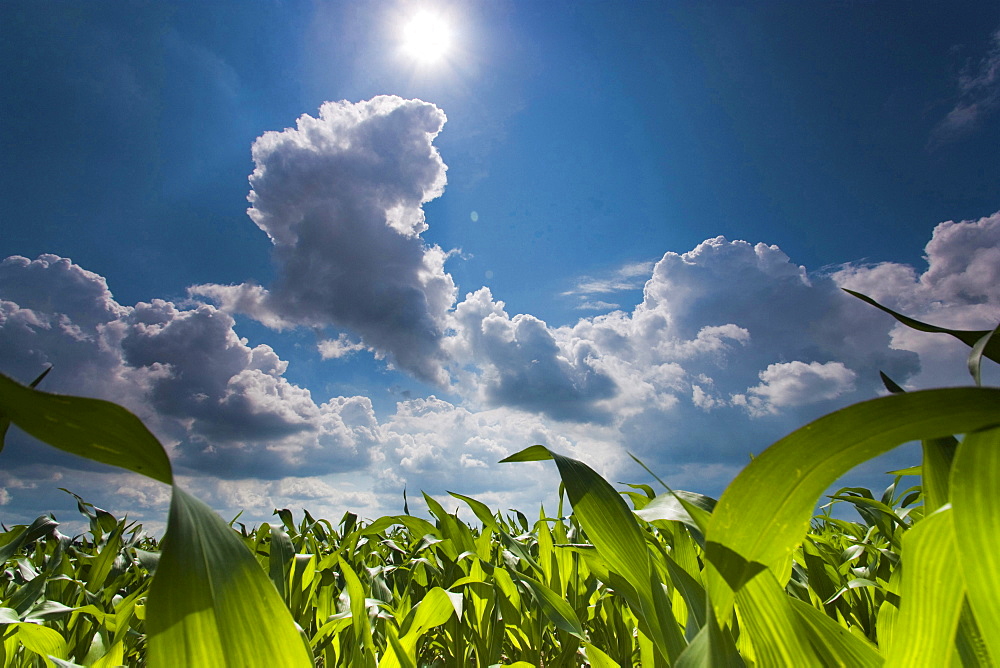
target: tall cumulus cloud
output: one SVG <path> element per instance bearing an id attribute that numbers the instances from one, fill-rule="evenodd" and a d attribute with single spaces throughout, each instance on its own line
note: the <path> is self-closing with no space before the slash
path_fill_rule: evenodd
<path id="1" fill-rule="evenodd" d="M 194 287 L 191 293 L 216 300 L 224 310 L 243 312 L 269 326 L 337 327 L 359 337 L 364 346 L 424 380 L 441 385 L 447 384 L 441 345 L 444 317 L 454 302 L 456 288 L 451 276 L 443 270 L 448 253 L 436 246 L 427 246 L 419 235 L 428 228 L 421 205 L 443 194 L 446 167 L 432 142 L 447 118 L 433 104 L 383 95 L 363 103 L 325 102 L 316 118 L 303 114 L 292 129 L 265 133 L 254 142 L 249 216 L 271 239 L 279 276 L 268 289 L 250 284 L 233 286 L 207 285 Z"/>

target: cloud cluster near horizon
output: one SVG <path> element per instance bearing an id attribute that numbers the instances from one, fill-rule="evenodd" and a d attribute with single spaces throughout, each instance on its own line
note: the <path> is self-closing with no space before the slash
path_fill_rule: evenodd
<path id="1" fill-rule="evenodd" d="M 607 279 L 581 279 L 576 295 L 609 294 L 645 283 L 638 305 L 555 327 L 530 314 L 514 314 L 484 286 L 458 300 L 456 285 L 444 266 L 451 252 L 425 243 L 423 203 L 443 193 L 445 166 L 433 145 L 445 114 L 429 103 L 382 96 L 364 103 L 326 103 L 317 118 L 301 116 L 295 128 L 267 133 L 255 142 L 250 217 L 271 239 L 279 273 L 274 285 L 194 285 L 190 304 L 155 300 L 130 306 L 116 303 L 104 278 L 55 255 L 7 258 L 0 266 L 0 371 L 28 381 L 46 364 L 55 364 L 46 389 L 109 398 L 131 407 L 168 444 L 174 461 L 221 505 L 268 505 L 278 499 L 319 499 L 335 477 L 349 474 L 369 485 L 341 499 L 385 512 L 380 496 L 409 489 L 456 489 L 500 505 L 551 494 L 551 478 L 532 465 L 496 466 L 509 453 L 538 442 L 587 460 L 610 476 L 623 469 L 632 450 L 681 489 L 724 484 L 752 452 L 822 412 L 879 392 L 878 370 L 913 386 L 959 382 L 961 349 L 936 336 L 915 335 L 838 288 L 851 287 L 919 317 L 955 327 L 991 328 L 1000 315 L 1000 213 L 979 220 L 940 223 L 927 246 L 927 270 L 892 263 L 844 265 L 833 271 L 809 273 L 774 245 L 711 238 L 684 253 L 668 252 L 654 264 L 631 264 Z M 247 315 L 272 328 L 308 327 L 325 332 L 315 356 L 330 359 L 368 351 L 398 368 L 445 388 L 452 401 L 430 396 L 400 402 L 392 414 L 378 416 L 365 395 L 320 400 L 284 376 L 289 363 L 267 344 L 252 346 L 236 332 L 235 312 Z M 1 498 L 13 504 L 33 468 L 9 468 L 0 479 Z M 18 437 L 4 456 L 17 463 L 14 452 L 32 447 Z M 43 454 L 71 471 L 81 463 Z M 152 492 L 136 503 L 163 503 Z"/>

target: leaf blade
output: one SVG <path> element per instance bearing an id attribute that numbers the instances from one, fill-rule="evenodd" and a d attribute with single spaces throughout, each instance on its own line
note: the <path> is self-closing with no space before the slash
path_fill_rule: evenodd
<path id="1" fill-rule="evenodd" d="M 97 399 L 53 394 L 26 387 L 0 374 L 0 411 L 14 424 L 32 436 L 61 450 L 96 461 L 127 469 L 168 484 L 173 482 L 171 466 L 165 450 L 156 438 L 135 415 L 117 404 Z"/>
<path id="2" fill-rule="evenodd" d="M 235 532 L 205 504 L 175 485 L 163 550 L 147 599 L 147 627 L 149 631 L 149 661 L 151 666 L 210 665 L 224 667 L 248 666 L 302 668 L 312 665 L 312 659 L 287 608 L 266 574 Z"/>

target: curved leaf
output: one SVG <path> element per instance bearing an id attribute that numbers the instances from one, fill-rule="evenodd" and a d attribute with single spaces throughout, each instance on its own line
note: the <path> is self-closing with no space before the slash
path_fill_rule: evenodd
<path id="1" fill-rule="evenodd" d="M 97 399 L 52 394 L 26 387 L 0 374 L 0 413 L 28 434 L 61 450 L 96 461 L 127 469 L 172 485 L 172 470 L 167 454 L 158 440 L 135 415 L 117 404 Z"/>
<path id="2" fill-rule="evenodd" d="M 770 568 L 782 582 L 793 549 L 806 534 L 815 503 L 822 493 L 848 470 L 905 442 L 968 432 L 1000 422 L 1000 390 L 983 388 L 950 388 L 891 395 L 853 405 L 822 417 L 780 440 L 754 459 L 725 490 L 713 512 L 706 536 L 706 550 L 711 564 L 705 580 L 720 620 L 728 620 L 733 593 L 762 568 Z"/>
<path id="3" fill-rule="evenodd" d="M 954 330 L 925 323 L 901 314 L 880 304 L 873 299 L 865 295 L 846 288 L 840 288 L 846 292 L 887 313 L 901 323 L 915 330 L 928 333 L 941 333 L 950 335 L 973 348 L 982 339 L 990 334 L 990 330 Z M 995 337 L 983 345 L 982 354 L 996 362 L 1000 363 L 1000 337 Z"/>
<path id="4" fill-rule="evenodd" d="M 205 504 L 174 485 L 167 530 L 160 560 L 148 594 L 146 623 L 149 634 L 149 665 L 155 667 L 191 666 L 289 668 L 312 666 L 312 658 L 287 608 L 264 571 L 233 529 Z"/>
<path id="5" fill-rule="evenodd" d="M 954 648 L 954 641 L 965 593 L 961 569 L 957 568 L 958 556 L 953 521 L 953 511 L 948 505 L 921 521 L 906 533 L 903 540 L 903 571 L 900 596 L 901 603 L 893 631 L 896 640 L 890 644 L 887 659 L 891 665 L 906 666 L 929 662 L 946 665 Z"/>
<path id="6" fill-rule="evenodd" d="M 968 434 L 959 446 L 952 468 L 951 485 L 954 529 L 959 556 L 958 561 L 966 583 L 968 600 L 983 638 L 994 660 L 1000 659 L 1000 587 L 995 576 L 1000 570 L 1000 500 L 996 491 L 1000 488 L 1000 428 Z"/>
<path id="7" fill-rule="evenodd" d="M 502 461 L 530 461 L 550 458 L 555 460 L 572 506 L 574 515 L 578 519 L 586 534 L 612 572 L 618 575 L 636 591 L 640 610 L 635 611 L 664 658 L 674 662 L 686 645 L 656 572 L 652 565 L 644 536 L 631 510 L 622 498 L 606 480 L 585 464 L 536 445 L 513 455 Z"/>
<path id="8" fill-rule="evenodd" d="M 523 574 L 518 574 L 518 578 L 528 586 L 540 608 L 555 626 L 575 636 L 581 640 L 586 640 L 584 630 L 577 615 L 566 600 L 541 583 Z"/>

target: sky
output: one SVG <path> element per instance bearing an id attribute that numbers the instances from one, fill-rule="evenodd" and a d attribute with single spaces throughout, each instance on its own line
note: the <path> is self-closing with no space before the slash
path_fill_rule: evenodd
<path id="1" fill-rule="evenodd" d="M 553 507 L 559 478 L 546 463 L 498 464 L 505 457 L 537 442 L 584 461 L 614 482 L 649 482 L 631 452 L 673 487 L 717 495 L 755 452 L 832 409 L 881 395 L 880 370 L 908 389 L 969 384 L 962 345 L 944 336 L 913 333 L 839 289 L 856 289 L 914 317 L 953 328 L 986 329 L 1000 323 L 1000 6 L 993 2 L 929 3 L 373 1 L 137 2 L 13 2 L 0 3 L 0 370 L 25 384 L 53 365 L 40 389 L 115 400 L 139 415 L 167 448 L 181 485 L 226 516 L 259 523 L 283 507 L 337 520 L 347 510 L 369 518 L 402 512 L 404 487 L 415 513 L 421 491 L 443 500 L 449 490 L 478 498 L 495 509 Z M 48 512 L 73 522 L 76 494 L 101 507 L 162 528 L 171 493 L 167 486 L 58 452 L 13 429 L 0 459 L 0 520 L 9 526 Z M 912 445 L 855 471 L 847 481 L 881 488 L 892 480 L 884 472 L 918 463 Z"/>

